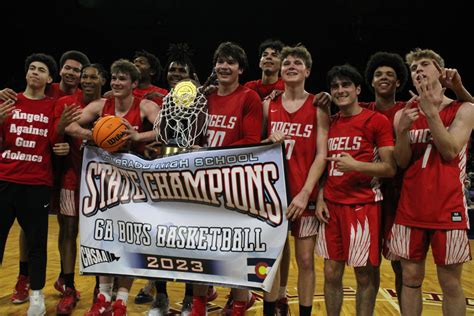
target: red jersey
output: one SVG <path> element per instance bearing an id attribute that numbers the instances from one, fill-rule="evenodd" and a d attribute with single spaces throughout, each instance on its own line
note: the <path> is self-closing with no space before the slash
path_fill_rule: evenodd
<path id="1" fill-rule="evenodd" d="M 465 174 L 467 144 L 461 151 L 458 156 L 450 161 L 444 160 L 433 142 L 426 117 L 422 113 L 409 130 L 412 155 L 409 166 L 405 169 L 401 195 L 396 215 L 395 224 L 432 229 L 468 229 L 468 216 L 466 202 L 463 190 L 463 181 Z M 439 112 L 441 120 L 446 128 L 450 127 L 462 102 L 454 101 Z"/>
<path id="2" fill-rule="evenodd" d="M 235 91 L 228 95 L 224 96 L 220 96 L 215 92 L 208 96 L 208 110 L 209 118 L 207 132 L 207 147 L 213 147 L 229 146 L 260 143 L 262 124 L 262 104 L 260 99 L 256 92 L 241 85 L 239 85 Z"/>
<path id="3" fill-rule="evenodd" d="M 123 117 L 125 119 L 132 125 L 132 127 L 140 133 L 146 130 L 143 125 L 143 120 L 141 116 L 140 105 L 142 99 L 134 97 L 131 108 L 128 111 Z M 106 99 L 104 106 L 102 110 L 102 116 L 113 115 L 115 116 L 115 97 L 110 99 Z M 132 146 L 132 151 L 142 154 L 144 150 L 145 143 L 134 142 Z"/>
<path id="4" fill-rule="evenodd" d="M 75 92 L 73 93 L 67 93 L 61 90 L 60 87 L 60 83 L 52 83 L 46 90 L 46 95 L 54 99 L 58 99 L 65 96 L 70 95 L 76 95 L 77 97 L 81 97 L 82 95 L 82 91 L 80 88 L 76 88 Z"/>
<path id="5" fill-rule="evenodd" d="M 54 107 L 55 99 L 48 97 L 38 100 L 29 99 L 22 94 L 24 93 L 19 93 L 11 116 L 7 117 L 1 126 L 3 138 L 0 161 L 0 180 L 22 184 L 39 185 L 43 185 L 52 186 L 53 182 L 51 158 L 52 153 L 51 144 L 61 140 L 55 135 L 53 125 Z"/>
<path id="6" fill-rule="evenodd" d="M 151 100 L 161 106 L 163 102 L 163 98 L 168 94 L 168 90 L 152 85 L 149 86 L 149 87 L 141 89 L 137 88 L 133 89 L 133 96 L 138 98 L 143 99 L 145 95 L 152 92 L 156 92 L 164 96 L 160 97 L 155 97 Z"/>
<path id="7" fill-rule="evenodd" d="M 316 155 L 317 117 L 317 107 L 313 106 L 314 95 L 310 94 L 301 107 L 296 111 L 292 113 L 287 112 L 283 105 L 281 96 L 269 103 L 268 122 L 267 128 L 269 136 L 272 132 L 281 131 L 292 138 L 285 141 L 286 155 L 288 169 L 287 172 L 289 183 L 291 198 L 295 197 L 303 187 L 312 164 Z M 310 201 L 315 202 L 317 195 L 317 188 L 316 185 L 310 197 Z"/>
<path id="8" fill-rule="evenodd" d="M 346 118 L 339 113 L 335 115 L 331 123 L 328 134 L 328 157 L 336 157 L 345 152 L 350 154 L 354 159 L 364 162 L 374 162 L 379 161 L 378 148 L 394 145 L 392 128 L 387 118 L 383 115 L 363 108 L 360 113 Z M 329 162 L 327 178 L 324 188 L 324 197 L 332 202 L 342 204 L 363 204 L 381 201 L 383 197 L 381 193 L 378 178 L 369 176 L 358 172 L 348 172 L 344 173 L 339 171 L 335 168 L 335 162 Z"/>
<path id="9" fill-rule="evenodd" d="M 70 150 L 68 155 L 64 162 L 62 170 L 60 175 L 61 179 L 61 188 L 72 190 L 76 190 L 79 188 L 79 184 L 82 156 L 81 149 L 82 139 L 69 136 L 70 135 L 65 135 L 65 140 L 70 144 Z M 73 95 L 62 97 L 56 101 L 54 119 L 56 125 L 60 118 L 65 106 L 75 104 L 83 108 L 88 104 L 84 104 L 82 94 Z"/>
<path id="10" fill-rule="evenodd" d="M 261 99 L 262 100 L 269 95 L 274 90 L 284 90 L 285 88 L 284 81 L 280 78 L 278 78 L 278 79 L 275 83 L 271 84 L 263 84 L 261 79 L 253 81 L 250 81 L 244 84 L 244 86 L 253 90 L 257 92 Z"/>

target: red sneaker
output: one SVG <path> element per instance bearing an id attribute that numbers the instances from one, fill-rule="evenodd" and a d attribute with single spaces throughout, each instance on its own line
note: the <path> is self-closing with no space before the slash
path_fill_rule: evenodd
<path id="1" fill-rule="evenodd" d="M 19 275 L 17 279 L 17 282 L 15 286 L 14 292 L 12 295 L 11 299 L 12 303 L 16 304 L 20 304 L 25 302 L 29 300 L 29 290 L 30 288 L 29 277 L 23 275 Z"/>
<path id="2" fill-rule="evenodd" d="M 107 302 L 105 296 L 102 294 L 98 294 L 96 302 L 93 305 L 89 311 L 85 313 L 85 316 L 100 316 L 102 315 L 107 316 L 112 316 L 112 311 L 111 302 Z"/>
<path id="3" fill-rule="evenodd" d="M 117 299 L 119 300 L 116 300 L 112 307 L 112 315 L 115 316 L 126 316 L 127 314 L 127 308 L 126 306 L 121 299 Z"/>
<path id="4" fill-rule="evenodd" d="M 78 300 L 77 293 L 78 292 L 74 289 L 70 288 L 66 288 L 66 289 L 62 297 L 57 306 L 56 313 L 58 315 L 70 315 L 75 307 Z"/>
<path id="5" fill-rule="evenodd" d="M 209 302 L 213 301 L 218 297 L 218 293 L 214 286 L 209 286 L 207 294 L 207 302 Z"/>
<path id="6" fill-rule="evenodd" d="M 288 301 L 287 297 L 283 297 L 279 299 L 278 299 L 276 303 L 276 315 L 279 316 L 288 316 L 289 314 L 289 308 Z"/>
<path id="7" fill-rule="evenodd" d="M 62 294 L 60 295 L 64 294 L 64 293 L 66 289 L 64 279 L 60 277 L 58 277 L 54 284 L 54 288 L 59 292 Z"/>
<path id="8" fill-rule="evenodd" d="M 207 315 L 207 307 L 206 296 L 194 296 L 193 298 L 192 307 L 192 311 L 191 315 L 194 316 L 203 316 Z"/>
<path id="9" fill-rule="evenodd" d="M 221 315 L 225 315 L 228 316 L 232 315 L 232 311 L 234 302 L 232 295 L 232 290 L 227 297 L 228 299 L 225 305 L 221 311 Z M 247 302 L 246 306 L 246 310 L 247 310 L 253 306 L 255 302 L 256 298 L 255 294 L 253 292 L 249 292 L 250 294 L 250 296 Z"/>

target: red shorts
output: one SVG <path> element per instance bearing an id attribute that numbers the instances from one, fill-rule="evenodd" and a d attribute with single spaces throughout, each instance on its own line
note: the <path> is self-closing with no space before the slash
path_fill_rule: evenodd
<path id="1" fill-rule="evenodd" d="M 338 261 L 346 261 L 347 265 L 354 267 L 361 267 L 365 266 L 369 263 L 373 266 L 378 266 L 381 260 L 380 251 L 381 239 L 380 241 L 381 223 L 381 208 L 380 203 L 374 203 L 355 205 L 347 205 L 334 203 L 326 201 L 329 212 L 330 219 L 328 224 L 322 223 L 319 227 L 316 248 L 317 254 L 327 259 Z"/>
<path id="2" fill-rule="evenodd" d="M 415 261 L 421 261 L 425 259 L 430 245 L 431 244 L 434 260 L 437 265 L 446 265 L 463 263 L 471 260 L 470 246 L 467 234 L 467 230 L 449 230 L 429 229 L 404 226 L 405 225 L 394 224 L 392 230 L 392 235 L 390 245 L 391 251 L 402 258 Z"/>
<path id="3" fill-rule="evenodd" d="M 300 238 L 304 238 L 313 236 L 317 235 L 319 222 L 313 210 L 313 215 L 304 214 L 294 221 L 291 222 L 291 233 L 293 237 Z"/>

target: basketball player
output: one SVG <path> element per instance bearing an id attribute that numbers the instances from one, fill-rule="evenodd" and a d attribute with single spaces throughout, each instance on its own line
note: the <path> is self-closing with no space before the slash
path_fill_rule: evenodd
<path id="1" fill-rule="evenodd" d="M 137 87 L 133 91 L 133 96 L 140 98 L 146 98 L 153 101 L 161 106 L 163 102 L 163 98 L 168 92 L 167 90 L 159 87 L 153 84 L 155 82 L 161 77 L 161 69 L 162 67 L 159 59 L 153 54 L 145 50 L 136 51 L 133 59 L 133 63 L 137 66 L 140 71 L 141 75 Z"/>
<path id="2" fill-rule="evenodd" d="M 357 283 L 356 304 L 357 315 L 373 315 L 376 296 L 373 267 L 380 265 L 380 247 L 379 243 L 382 196 L 378 180 L 379 177 L 394 177 L 396 170 L 393 155 L 393 132 L 389 121 L 384 115 L 362 108 L 357 101 L 361 91 L 362 77 L 354 67 L 346 65 L 332 67 L 326 76 L 333 101 L 339 110 L 332 120 L 328 135 L 328 157 L 327 178 L 323 189 L 318 199 L 317 216 L 321 222 L 316 249 L 317 253 L 325 258 L 324 270 L 325 278 L 324 290 L 327 315 L 340 315 L 343 298 L 342 278 L 346 264 L 354 268 Z"/>
<path id="3" fill-rule="evenodd" d="M 129 138 L 132 142 L 132 150 L 136 151 L 143 147 L 138 143 L 148 142 L 155 139 L 155 132 L 152 130 L 146 131 L 145 122 L 152 126 L 159 112 L 159 106 L 154 102 L 150 100 L 137 98 L 133 96 L 132 91 L 137 86 L 140 73 L 138 69 L 134 64 L 127 60 L 120 59 L 111 64 L 111 87 L 114 97 L 110 99 L 102 99 L 96 100 L 88 104 L 84 109 L 79 120 L 71 124 L 66 128 L 66 132 L 72 136 L 79 137 L 88 140 L 92 140 L 92 131 L 82 126 L 88 126 L 100 117 L 107 115 L 114 115 L 123 118 L 128 128 Z M 99 294 L 96 301 L 86 315 L 92 316 L 110 312 L 126 314 L 126 306 L 129 291 L 134 279 L 119 277 L 119 287 L 115 303 L 111 307 L 112 287 L 112 283 L 113 277 L 108 277 L 100 276 Z"/>
<path id="4" fill-rule="evenodd" d="M 329 106 L 313 106 L 315 96 L 305 91 L 305 80 L 310 74 L 312 63 L 311 55 L 304 46 L 284 47 L 281 53 L 282 64 L 281 73 L 285 88 L 284 92 L 274 100 L 265 100 L 264 105 L 264 119 L 269 136 L 269 140 L 273 142 L 285 141 L 286 155 L 289 169 L 287 173 L 289 177 L 291 202 L 286 212 L 287 219 L 292 221 L 291 230 L 295 240 L 295 249 L 298 268 L 298 290 L 300 315 L 311 315 L 313 298 L 315 286 L 314 253 L 318 223 L 315 212 L 317 193 L 317 184 L 325 169 L 327 150 L 327 136 L 329 125 Z M 264 301 L 264 315 L 275 315 L 274 297 Z M 280 310 L 284 315 L 288 314 L 287 310 Z"/>
<path id="5" fill-rule="evenodd" d="M 230 146 L 259 143 L 262 123 L 262 104 L 256 92 L 239 84 L 239 77 L 248 65 L 246 53 L 239 45 L 229 42 L 225 42 L 220 44 L 214 53 L 213 61 L 218 80 L 218 86 L 216 91 L 208 95 L 208 112 L 210 117 L 207 132 L 207 147 L 215 147 Z M 252 305 L 255 299 L 253 295 L 249 296 L 249 291 L 244 289 L 233 289 L 232 298 L 232 315 L 244 315 L 246 309 Z M 206 316 L 206 308 L 208 285 L 194 285 L 192 315 Z"/>
<path id="6" fill-rule="evenodd" d="M 431 50 L 418 48 L 405 55 L 413 83 L 419 96 L 414 96 L 403 109 L 397 112 L 394 121 L 396 136 L 395 157 L 398 165 L 405 170 L 400 198 L 392 231 L 391 251 L 401 257 L 403 273 L 402 308 L 405 315 L 421 315 L 422 311 L 421 287 L 424 279 L 426 254 L 430 243 L 437 268 L 438 279 L 443 293 L 443 315 L 466 315 L 466 302 L 461 284 L 461 278 L 463 263 L 471 260 L 470 247 L 467 235 L 468 223 L 466 201 L 463 192 L 463 183 L 465 172 L 467 144 L 474 125 L 474 104 L 466 102 L 454 101 L 445 95 L 440 79 L 444 62 L 440 55 Z"/>
<path id="7" fill-rule="evenodd" d="M 78 223 L 79 221 L 78 213 L 79 203 L 79 179 L 81 168 L 82 151 L 81 150 L 82 140 L 70 137 L 66 134 L 65 139 L 70 144 L 70 152 L 68 158 L 64 163 L 61 175 L 60 188 L 60 204 L 58 217 L 61 217 L 61 222 L 59 235 L 60 241 L 59 240 L 62 269 L 65 289 L 62 297 L 57 306 L 56 313 L 59 315 L 70 315 L 79 297 L 74 285 L 74 276 L 77 248 Z M 56 102 L 55 111 L 55 118 L 57 121 L 65 106 L 74 104 L 83 108 L 92 101 L 100 99 L 102 94 L 101 90 L 106 81 L 106 72 L 100 64 L 92 64 L 85 66 L 82 70 L 80 82 L 82 90 L 82 94 L 62 97 Z"/>
<path id="8" fill-rule="evenodd" d="M 9 110 L 10 116 L 4 114 L 0 119 L 2 140 L 0 164 L 0 201 L 3 207 L 0 222 L 0 262 L 2 261 L 7 237 L 10 228 L 16 217 L 25 234 L 28 253 L 30 283 L 32 292 L 29 297 L 30 305 L 27 313 L 29 316 L 45 314 L 44 296 L 42 292 L 45 283 L 47 255 L 48 214 L 51 197 L 51 187 L 53 183 L 51 156 L 52 149 L 56 153 L 56 144 L 62 140 L 65 126 L 78 117 L 75 106 L 66 107 L 56 125 L 53 121 L 55 99 L 47 96 L 45 92 L 47 85 L 51 84 L 57 71 L 57 64 L 51 56 L 39 53 L 28 56 L 25 61 L 26 83 L 25 91 L 16 95 L 15 108 Z M 67 154 L 69 150 L 61 153 Z"/>
<path id="9" fill-rule="evenodd" d="M 59 83 L 53 83 L 47 86 L 46 91 L 46 95 L 54 99 L 69 95 L 81 96 L 81 91 L 78 87 L 79 85 L 80 75 L 82 67 L 90 63 L 88 57 L 82 52 L 75 50 L 71 50 L 63 53 L 60 58 L 60 75 L 61 79 Z M 26 302 L 29 296 L 28 263 L 28 258 L 26 246 L 26 239 L 22 230 L 20 233 L 20 252 L 19 273 L 14 293 L 12 294 L 11 301 L 16 304 Z M 50 208 L 59 213 L 59 179 L 62 172 L 62 158 L 52 156 L 53 162 L 53 168 L 54 182 L 52 194 L 52 202 Z M 61 263 L 61 272 L 54 284 L 55 289 L 64 294 L 63 266 Z M 9 98 L 16 101 L 16 92 L 11 89 L 6 88 L 0 92 L 0 98 Z M 59 235 L 58 246 L 61 256 L 63 236 Z M 60 228 L 60 232 L 64 224 L 61 217 L 58 217 L 58 221 Z"/>
<path id="10" fill-rule="evenodd" d="M 284 46 L 284 45 L 280 40 L 267 39 L 260 44 L 259 49 L 259 55 L 260 57 L 259 66 L 262 71 L 261 79 L 250 81 L 244 84 L 244 86 L 257 92 L 262 100 L 266 98 L 274 90 L 284 90 L 284 82 L 279 76 L 281 65 L 281 58 L 280 53 Z"/>

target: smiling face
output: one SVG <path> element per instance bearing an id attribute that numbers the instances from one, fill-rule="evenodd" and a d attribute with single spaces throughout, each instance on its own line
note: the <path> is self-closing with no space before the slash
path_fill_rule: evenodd
<path id="1" fill-rule="evenodd" d="M 346 108 L 351 106 L 356 103 L 358 99 L 358 95 L 359 95 L 361 91 L 360 86 L 356 86 L 352 81 L 347 78 L 336 78 L 330 83 L 330 93 L 332 97 L 334 104 L 340 108 Z"/>
<path id="2" fill-rule="evenodd" d="M 307 68 L 305 64 L 303 59 L 292 55 L 288 55 L 282 62 L 281 73 L 282 79 L 287 83 L 297 83 L 304 82 L 307 77 L 308 77 L 310 73 L 310 69 Z"/>
<path id="3" fill-rule="evenodd" d="M 98 69 L 94 67 L 88 66 L 83 69 L 81 76 L 81 87 L 84 95 L 93 97 L 100 94 L 102 85 L 105 83 L 105 79 L 100 74 Z"/>
<path id="4" fill-rule="evenodd" d="M 64 64 L 60 71 L 61 80 L 67 87 L 71 88 L 75 88 L 79 85 L 80 81 L 81 72 L 83 65 L 79 62 L 75 60 L 71 59 L 67 59 L 64 63 Z"/>
<path id="5" fill-rule="evenodd" d="M 167 81 L 170 88 L 174 88 L 176 84 L 180 81 L 185 79 L 189 79 L 191 76 L 189 67 L 186 65 L 181 64 L 175 61 L 171 62 L 168 68 L 167 75 Z"/>
<path id="6" fill-rule="evenodd" d="M 280 52 L 275 51 L 273 48 L 268 47 L 263 51 L 260 59 L 259 66 L 266 75 L 271 75 L 277 73 L 280 69 L 281 65 Z"/>
<path id="7" fill-rule="evenodd" d="M 372 81 L 372 86 L 375 92 L 379 95 L 390 96 L 395 94 L 397 89 L 400 85 L 400 82 L 397 77 L 396 71 L 392 67 L 386 66 L 380 66 L 375 70 Z"/>
<path id="8" fill-rule="evenodd" d="M 242 74 L 242 70 L 239 65 L 238 61 L 232 57 L 228 56 L 229 57 L 218 57 L 216 62 L 215 67 L 216 72 L 219 83 L 219 85 L 231 85 L 237 83 L 239 79 L 239 75 Z"/>

